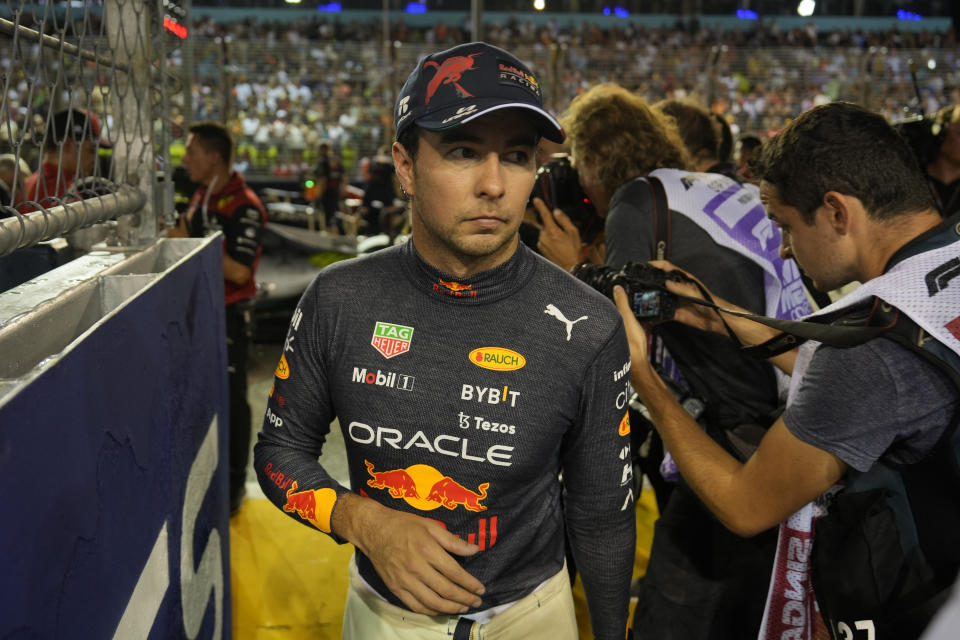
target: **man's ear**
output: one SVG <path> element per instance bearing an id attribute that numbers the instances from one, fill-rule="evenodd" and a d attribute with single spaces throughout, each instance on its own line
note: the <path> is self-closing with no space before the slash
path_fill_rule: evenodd
<path id="1" fill-rule="evenodd" d="M 834 191 L 828 191 L 823 198 L 824 205 L 827 209 L 828 223 L 841 235 L 845 235 L 850 232 L 855 207 L 859 204 L 859 200 L 850 196 Z"/>
<path id="2" fill-rule="evenodd" d="M 392 146 L 392 155 L 398 180 L 403 191 L 409 196 L 415 195 L 414 190 L 413 171 L 414 171 L 412 158 L 404 146 L 398 142 L 394 142 Z"/>

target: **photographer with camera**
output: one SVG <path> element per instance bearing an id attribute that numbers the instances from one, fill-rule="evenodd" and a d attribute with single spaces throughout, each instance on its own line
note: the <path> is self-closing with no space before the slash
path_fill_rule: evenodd
<path id="1" fill-rule="evenodd" d="M 935 119 L 939 127 L 939 144 L 936 154 L 926 165 L 927 179 L 935 198 L 938 209 L 945 218 L 960 210 L 960 106 L 953 105 L 940 110 Z"/>
<path id="2" fill-rule="evenodd" d="M 809 311 L 796 266 L 779 258 L 777 230 L 767 221 L 757 194 L 724 175 L 692 172 L 692 162 L 673 121 L 621 87 L 609 84 L 596 86 L 573 100 L 565 124 L 582 186 L 601 215 L 605 214 L 606 266 L 615 271 L 629 264 L 665 257 L 694 272 L 705 274 L 707 285 L 738 304 L 759 313 L 797 318 Z M 640 587 L 633 629 L 638 639 L 755 638 L 760 622 L 776 544 L 776 530 L 747 541 L 726 531 L 682 481 L 674 489 L 656 525 L 649 567 Z M 745 460 L 779 410 L 778 382 L 770 364 L 746 357 L 724 338 L 673 322 L 656 328 L 650 357 L 659 374 L 668 380 L 678 397 L 714 441 L 741 460 Z M 562 212 L 553 212 L 558 221 L 565 221 Z M 550 216 L 543 206 L 541 217 Z"/>
<path id="3" fill-rule="evenodd" d="M 675 294 L 712 299 L 725 313 L 680 299 L 675 318 L 681 323 L 756 345 L 792 378 L 787 407 L 746 462 L 736 459 L 706 435 L 675 400 L 646 359 L 647 339 L 623 292 L 615 290 L 615 299 L 626 324 L 632 352 L 632 381 L 686 481 L 722 523 L 740 536 L 753 536 L 780 522 L 785 529 L 797 529 L 799 519 L 808 518 L 806 533 L 791 540 L 786 580 L 773 582 L 763 638 L 820 637 L 815 621 L 821 616 L 832 639 L 917 638 L 948 595 L 960 562 L 956 538 L 960 520 L 960 443 L 957 434 L 960 369 L 960 216 L 941 221 L 911 149 L 882 117 L 849 103 L 831 103 L 804 112 L 766 145 L 756 166 L 767 213 L 782 231 L 782 255 L 795 257 L 820 290 L 832 290 L 855 280 L 864 284 L 820 313 L 820 322 L 795 323 L 783 332 L 741 316 L 731 304 L 694 285 L 668 280 L 664 286 Z M 802 606 L 808 563 L 817 606 Z M 655 265 L 673 271 L 667 261 Z"/>
<path id="4" fill-rule="evenodd" d="M 537 176 L 528 206 L 528 210 L 537 224 L 525 224 L 528 228 L 524 240 L 546 258 L 568 271 L 583 261 L 599 264 L 605 263 L 605 247 L 603 233 L 604 221 L 581 186 L 568 154 L 555 154 L 537 170 Z M 525 234 L 522 228 L 521 237 Z"/>

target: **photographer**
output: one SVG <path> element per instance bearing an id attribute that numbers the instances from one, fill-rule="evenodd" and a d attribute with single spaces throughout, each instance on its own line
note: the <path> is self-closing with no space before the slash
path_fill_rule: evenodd
<path id="1" fill-rule="evenodd" d="M 674 119 L 685 146 L 693 158 L 695 170 L 700 172 L 717 173 L 742 181 L 737 177 L 736 168 L 730 161 L 732 146 L 732 138 L 728 126 L 721 116 L 712 113 L 692 100 L 669 99 L 655 103 L 654 108 Z"/>
<path id="2" fill-rule="evenodd" d="M 521 239 L 548 259 L 568 271 L 581 262 L 600 264 L 605 263 L 605 247 L 603 233 L 604 221 L 581 186 L 568 154 L 555 154 L 538 169 L 526 217 L 530 220 L 524 222 L 521 228 Z M 563 214 L 556 217 L 549 210 L 560 210 Z"/>
<path id="3" fill-rule="evenodd" d="M 811 553 L 808 537 L 796 547 L 789 590 L 804 593 L 807 560 L 820 613 L 814 608 L 769 609 L 767 620 L 786 626 L 765 637 L 814 637 L 819 614 L 833 638 L 917 638 L 949 593 L 960 560 L 955 538 L 960 521 L 960 475 L 956 432 L 960 368 L 960 289 L 955 282 L 960 244 L 960 217 L 941 221 L 910 149 L 881 116 L 847 103 L 832 103 L 806 111 L 765 146 L 757 166 L 762 196 L 768 214 L 782 230 L 782 255 L 795 257 L 820 290 L 831 290 L 856 280 L 864 285 L 830 307 L 819 342 L 808 341 L 798 348 L 770 351 L 774 363 L 792 376 L 788 406 L 746 463 L 736 459 L 704 434 L 671 395 L 646 359 L 647 339 L 620 289 L 614 293 L 631 341 L 633 383 L 688 484 L 724 525 L 741 536 L 753 536 L 780 522 L 792 526 L 798 511 L 814 499 L 827 513 L 816 520 Z M 773 339 L 789 348 L 798 340 L 740 316 L 717 311 L 681 300 L 674 319 L 691 327 L 737 337 L 742 344 L 762 345 Z M 668 291 L 702 298 L 694 285 L 667 281 Z M 726 300 L 712 298 L 721 308 L 732 308 Z M 842 349 L 835 337 L 848 336 Z M 872 162 L 862 163 L 868 149 Z"/>
<path id="4" fill-rule="evenodd" d="M 937 113 L 936 120 L 941 126 L 938 152 L 926 166 L 926 172 L 929 184 L 934 195 L 938 209 L 945 218 L 960 210 L 960 106 L 949 106 Z"/>
<path id="5" fill-rule="evenodd" d="M 672 120 L 651 107 L 643 99 L 615 85 L 599 85 L 574 99 L 565 123 L 582 185 L 601 215 L 605 214 L 606 264 L 616 270 L 628 263 L 667 257 L 679 265 L 706 276 L 708 286 L 754 312 L 793 317 L 809 312 L 797 269 L 777 256 L 778 239 L 755 193 L 723 175 L 693 172 L 690 158 Z M 760 621 L 776 544 L 775 530 L 748 541 L 733 535 L 721 526 L 682 481 L 674 489 L 656 526 L 649 568 L 641 584 L 633 628 L 638 638 L 755 638 Z M 745 461 L 779 409 L 777 380 L 770 364 L 748 358 L 722 337 L 674 323 L 657 328 L 651 353 L 654 364 L 709 435 L 725 449 Z M 563 225 L 563 213 L 553 212 Z"/>

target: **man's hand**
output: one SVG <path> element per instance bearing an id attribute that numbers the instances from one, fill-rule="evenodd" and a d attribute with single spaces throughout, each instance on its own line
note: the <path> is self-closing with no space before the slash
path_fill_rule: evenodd
<path id="1" fill-rule="evenodd" d="M 468 543 L 448 532 L 439 524 L 429 519 L 388 508 L 371 499 L 345 493 L 338 501 L 333 517 L 333 528 L 336 533 L 350 541 L 368 557 L 388 588 L 412 611 L 428 615 L 458 614 L 481 605 L 481 595 L 485 592 L 484 585 L 462 568 L 453 555 L 468 556 L 478 552 L 480 547 Z"/>
<path id="2" fill-rule="evenodd" d="M 721 313 L 711 308 L 680 299 L 675 313 L 674 320 L 695 328 L 732 337 L 730 331 L 734 332 L 738 340 L 745 345 L 758 345 L 779 334 L 778 330 L 747 318 L 725 313 L 721 318 Z M 667 261 L 650 261 L 651 265 L 667 271 L 679 271 L 698 283 L 710 295 L 717 306 L 734 311 L 746 312 L 748 311 L 710 293 L 701 281 Z M 696 298 L 703 299 L 703 295 L 695 284 L 687 282 L 677 282 L 668 279 L 665 286 L 671 292 Z M 791 375 L 796 357 L 796 350 L 791 350 L 769 359 L 770 363 Z"/>
<path id="3" fill-rule="evenodd" d="M 561 209 L 554 209 L 552 213 L 541 198 L 533 198 L 534 205 L 540 215 L 542 227 L 538 243 L 538 249 L 542 255 L 562 268 L 568 271 L 582 261 L 582 242 L 579 231 L 566 214 Z"/>
<path id="4" fill-rule="evenodd" d="M 646 365 L 648 358 L 648 344 L 646 332 L 633 313 L 625 291 L 622 286 L 616 285 L 613 291 L 614 301 L 623 320 L 629 345 L 632 367 L 635 368 Z"/>
<path id="5" fill-rule="evenodd" d="M 698 329 L 727 335 L 728 333 L 721 320 L 719 313 L 711 308 L 685 300 L 679 299 L 674 320 Z M 699 284 L 712 298 L 716 305 L 726 308 L 736 308 L 724 300 L 713 295 L 701 281 L 689 273 L 664 260 L 658 260 L 649 262 L 650 265 L 666 271 L 677 271 Z M 666 283 L 667 291 L 703 300 L 703 295 L 696 285 L 690 282 L 679 282 L 667 279 Z"/>

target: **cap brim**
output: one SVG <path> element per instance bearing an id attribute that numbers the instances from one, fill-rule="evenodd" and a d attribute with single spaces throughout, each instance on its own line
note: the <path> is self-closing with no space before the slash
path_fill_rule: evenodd
<path id="1" fill-rule="evenodd" d="M 517 102 L 507 102 L 497 99 L 479 99 L 468 102 L 467 106 L 474 105 L 476 109 L 463 113 L 464 103 L 459 104 L 433 112 L 415 121 L 416 125 L 424 129 L 432 131 L 440 131 L 450 129 L 471 121 L 482 116 L 501 109 L 518 108 L 528 110 L 537 115 L 538 131 L 544 138 L 557 143 L 563 143 L 565 139 L 565 134 L 561 125 L 550 113 L 539 107 L 527 103 Z"/>

